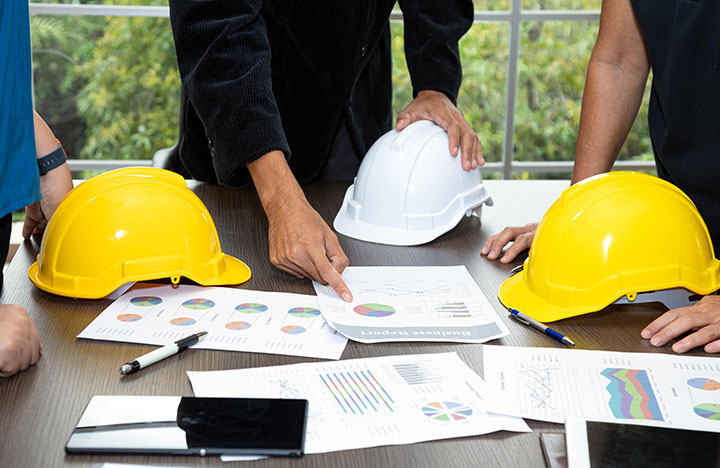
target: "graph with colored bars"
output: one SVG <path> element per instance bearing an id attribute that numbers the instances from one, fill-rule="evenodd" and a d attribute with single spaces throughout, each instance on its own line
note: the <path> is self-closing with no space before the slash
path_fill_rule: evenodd
<path id="1" fill-rule="evenodd" d="M 560 368 L 539 365 L 535 366 L 534 365 L 520 364 L 519 373 L 522 377 L 522 381 L 530 407 L 535 410 L 554 410 L 555 406 L 553 402 L 555 394 L 553 381 L 554 373 L 558 372 Z"/>
<path id="2" fill-rule="evenodd" d="M 438 316 L 443 319 L 447 318 L 451 319 L 462 318 L 471 318 L 472 316 L 469 306 L 464 302 L 447 302 L 436 305 L 434 309 Z"/>
<path id="3" fill-rule="evenodd" d="M 619 368 L 607 368 L 601 372 L 601 375 L 609 380 L 606 390 L 610 395 L 608 405 L 613 415 L 619 419 L 649 420 L 664 421 L 655 392 L 651 384 L 646 370 Z"/>
<path id="4" fill-rule="evenodd" d="M 320 373 L 318 377 L 337 405 L 339 411 L 346 415 L 372 415 L 391 414 L 395 413 L 395 401 L 374 373 L 368 369 L 355 369 L 353 370 L 336 370 Z"/>
<path id="5" fill-rule="evenodd" d="M 702 418 L 720 423 L 720 382 L 710 378 L 704 377 L 697 377 L 688 379 L 687 383 L 691 398 L 694 414 Z"/>
<path id="6" fill-rule="evenodd" d="M 409 385 L 413 386 L 418 385 L 437 384 L 446 380 L 437 370 L 432 368 L 421 362 L 411 362 L 409 363 L 403 363 L 393 364 L 392 366 L 401 378 Z"/>

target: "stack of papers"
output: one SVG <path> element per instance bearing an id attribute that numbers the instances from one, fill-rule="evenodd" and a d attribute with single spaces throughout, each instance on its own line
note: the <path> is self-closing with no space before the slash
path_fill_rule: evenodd
<path id="1" fill-rule="evenodd" d="M 509 335 L 509 331 L 464 266 L 447 267 L 348 267 L 343 274 L 343 279 L 353 293 L 354 302 L 347 303 L 338 297 L 331 287 L 314 283 L 323 315 L 332 327 L 350 339 L 365 343 L 396 341 L 426 341 L 479 343 Z"/>

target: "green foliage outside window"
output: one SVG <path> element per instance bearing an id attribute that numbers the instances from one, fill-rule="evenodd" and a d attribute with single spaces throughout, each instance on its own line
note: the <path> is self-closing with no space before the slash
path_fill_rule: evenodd
<path id="1" fill-rule="evenodd" d="M 177 141 L 180 83 L 169 20 L 164 18 L 93 17 L 32 15 L 31 19 L 36 106 L 62 140 L 71 157 L 90 159 L 148 159 L 159 149 L 173 145 Z M 522 23 L 513 158 L 520 161 L 568 161 L 573 159 L 586 66 L 597 32 L 597 22 L 548 21 Z M 476 23 L 460 43 L 464 77 L 458 105 L 481 139 L 486 161 L 501 161 L 503 147 L 508 51 L 509 23 Z M 393 56 L 394 112 L 399 112 L 411 101 L 412 94 L 403 51 L 402 22 L 392 22 Z M 646 120 L 647 95 L 645 105 L 621 154 L 621 159 L 652 159 Z M 524 0 L 523 7 L 538 9 L 599 9 L 599 0 Z M 511 0 L 475 0 L 476 10 L 508 9 Z M 167 0 L 94 0 L 87 3 L 167 5 Z M 61 1 L 44 0 L 48 3 L 70 3 Z"/>

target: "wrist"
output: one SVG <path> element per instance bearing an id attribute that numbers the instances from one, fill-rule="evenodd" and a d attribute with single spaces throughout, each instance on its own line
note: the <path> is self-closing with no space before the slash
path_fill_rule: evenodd
<path id="1" fill-rule="evenodd" d="M 303 192 L 293 175 L 288 165 L 284 155 L 281 151 L 271 151 L 247 166 L 261 202 L 269 218 L 272 214 L 289 209 L 299 203 L 307 203 Z"/>
<path id="2" fill-rule="evenodd" d="M 44 176 L 49 172 L 67 163 L 67 158 L 64 150 L 58 139 L 56 141 L 57 146 L 53 150 L 42 156 L 37 157 L 37 160 L 40 176 Z"/>

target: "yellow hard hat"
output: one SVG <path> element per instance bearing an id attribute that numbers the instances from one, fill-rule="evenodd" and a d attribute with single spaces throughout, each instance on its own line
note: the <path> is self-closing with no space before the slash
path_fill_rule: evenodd
<path id="1" fill-rule="evenodd" d="M 508 279 L 501 285 L 498 295 L 503 306 L 517 309 L 540 321 L 549 322 L 600 310 L 613 303 L 651 302 L 660 301 L 671 307 L 691 304 L 696 294 L 706 295 L 720 289 L 720 262 L 716 259 L 706 225 L 691 200 L 677 187 L 656 177 L 635 172 L 612 172 L 589 178 L 566 189 L 546 213 L 538 227 L 522 271 Z"/>
<path id="2" fill-rule="evenodd" d="M 28 274 L 32 282 L 41 289 L 58 295 L 81 298 L 102 298 L 127 282 L 169 277 L 174 284 L 183 276 L 203 285 L 239 284 L 250 279 L 250 270 L 242 261 L 222 253 L 216 227 L 205 205 L 187 186 L 183 178 L 175 173 L 157 168 L 140 168 L 134 167 L 111 171 L 87 180 L 70 192 L 58 206 L 45 231 L 38 260 L 29 267 Z"/>

